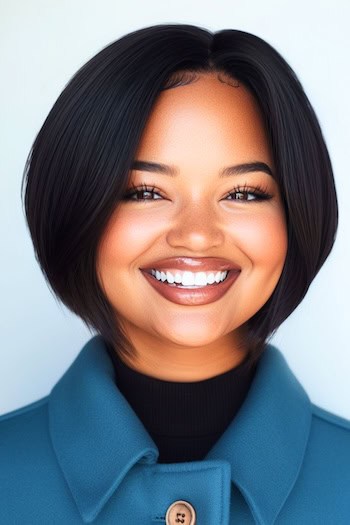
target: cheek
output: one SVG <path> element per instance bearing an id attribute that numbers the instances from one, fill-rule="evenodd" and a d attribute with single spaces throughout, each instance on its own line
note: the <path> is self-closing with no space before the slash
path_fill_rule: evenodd
<path id="1" fill-rule="evenodd" d="M 138 213 L 130 214 L 119 213 L 118 217 L 112 219 L 100 245 L 99 254 L 99 260 L 104 268 L 120 266 L 121 267 L 130 264 L 149 248 L 156 239 L 161 227 L 159 222 L 143 213 L 141 217 Z"/>
<path id="2" fill-rule="evenodd" d="M 272 273 L 283 266 L 287 250 L 287 233 L 284 215 L 280 213 L 272 213 L 259 216 L 244 217 L 244 220 L 237 222 L 232 230 L 234 236 L 240 248 L 250 260 L 254 268 L 259 266 L 267 272 Z"/>

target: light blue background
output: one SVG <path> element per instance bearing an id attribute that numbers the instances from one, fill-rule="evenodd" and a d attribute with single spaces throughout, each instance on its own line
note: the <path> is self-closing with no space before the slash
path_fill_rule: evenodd
<path id="1" fill-rule="evenodd" d="M 265 39 L 280 51 L 297 73 L 318 115 L 333 163 L 340 208 L 340 220 L 338 236 L 334 249 L 300 306 L 281 327 L 272 341 L 283 353 L 313 402 L 350 420 L 350 349 L 348 341 L 350 322 L 349 294 L 350 290 L 350 205 L 349 134 L 350 112 L 349 91 L 350 3 L 339 0 L 334 2 L 295 0 L 287 2 L 268 0 L 200 2 L 180 0 L 170 3 L 158 1 L 66 0 L 0 0 L 0 209 L 1 265 L 0 279 L 1 305 L 0 319 L 2 339 L 0 349 L 0 414 L 14 409 L 46 395 L 72 361 L 91 334 L 79 319 L 57 303 L 49 291 L 35 258 L 21 207 L 20 186 L 24 164 L 31 145 L 47 114 L 67 82 L 80 66 L 107 44 L 132 30 L 159 23 L 191 23 L 213 30 L 232 28 L 251 32 Z"/>

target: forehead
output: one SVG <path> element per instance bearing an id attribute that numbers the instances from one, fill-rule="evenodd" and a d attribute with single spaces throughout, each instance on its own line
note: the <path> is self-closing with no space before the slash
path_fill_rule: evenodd
<path id="1" fill-rule="evenodd" d="M 188 84 L 171 88 L 161 92 L 154 105 L 142 135 L 138 150 L 139 155 L 145 153 L 157 156 L 163 152 L 169 153 L 178 151 L 181 147 L 183 153 L 191 148 L 203 154 L 209 146 L 222 153 L 228 149 L 247 148 L 253 155 L 268 149 L 266 132 L 261 113 L 255 98 L 245 86 L 232 80 L 230 84 L 219 79 L 217 73 L 199 74 L 196 79 Z"/>

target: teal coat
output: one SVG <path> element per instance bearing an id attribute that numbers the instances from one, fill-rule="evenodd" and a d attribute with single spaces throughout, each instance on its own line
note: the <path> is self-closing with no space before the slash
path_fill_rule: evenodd
<path id="1" fill-rule="evenodd" d="M 204 460 L 171 464 L 157 464 L 157 447 L 138 418 L 115 385 L 113 366 L 101 336 L 94 336 L 84 347 L 76 359 L 47 397 L 0 418 L 0 525 L 64 525 L 88 523 L 130 525 L 166 525 L 165 516 L 172 503 L 183 500 L 191 504 L 196 515 L 196 525 L 241 525 L 250 524 L 273 525 L 350 525 L 350 422 L 312 404 L 307 394 L 292 372 L 281 352 L 274 346 L 268 345 L 258 366 L 252 385 L 239 412 Z M 166 522 L 190 524 L 189 520 L 180 513 Z"/>

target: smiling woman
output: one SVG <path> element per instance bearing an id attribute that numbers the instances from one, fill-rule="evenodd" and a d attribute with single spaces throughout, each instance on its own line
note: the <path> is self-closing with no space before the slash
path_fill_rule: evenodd
<path id="1" fill-rule="evenodd" d="M 301 301 L 332 249 L 337 229 L 338 209 L 331 163 L 318 121 L 298 79 L 285 61 L 268 43 L 251 34 L 229 29 L 214 33 L 194 25 L 164 24 L 133 31 L 103 49 L 75 74 L 52 108 L 34 142 L 26 166 L 23 181 L 25 211 L 38 263 L 55 295 L 99 334 L 91 339 L 48 396 L 0 419 L 0 514 L 5 523 L 57 523 L 112 523 L 155 523 L 197 525 L 326 523 L 348 524 L 350 515 L 350 422 L 313 404 L 280 352 L 267 341 Z"/>
<path id="2" fill-rule="evenodd" d="M 230 85 L 215 73 L 202 73 L 189 83 L 163 91 L 154 105 L 136 151 L 124 200 L 117 207 L 102 237 L 97 258 L 97 266 L 104 293 L 112 305 L 124 332 L 137 351 L 131 363 L 139 370 L 162 379 L 185 381 L 206 379 L 231 369 L 244 359 L 248 349 L 241 337 L 245 323 L 266 303 L 276 286 L 282 272 L 287 250 L 287 232 L 284 209 L 277 181 L 272 176 L 273 159 L 262 117 L 255 99 L 243 85 Z"/>

